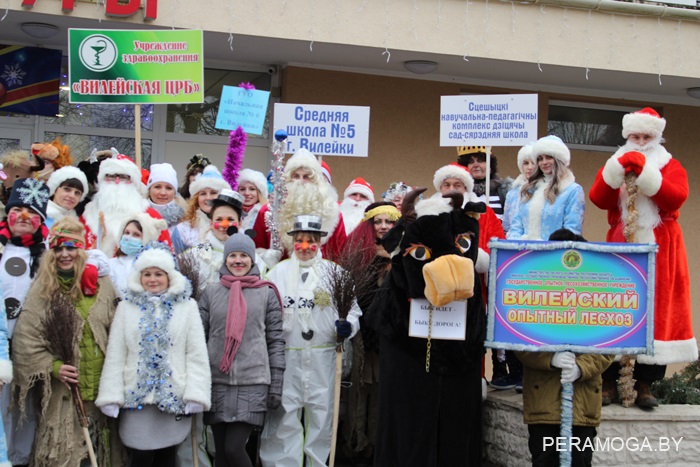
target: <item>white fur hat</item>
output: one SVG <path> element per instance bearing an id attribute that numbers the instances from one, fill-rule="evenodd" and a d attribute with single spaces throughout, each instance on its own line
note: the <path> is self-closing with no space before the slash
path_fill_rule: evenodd
<path id="1" fill-rule="evenodd" d="M 161 231 L 168 228 L 167 222 L 163 219 L 158 219 L 151 217 L 147 212 L 141 212 L 129 216 L 120 226 L 119 232 L 121 237 L 127 225 L 133 221 L 137 221 L 141 225 L 142 231 L 142 241 L 144 245 L 154 241 L 157 241 L 160 235 Z"/>
<path id="2" fill-rule="evenodd" d="M 535 143 L 529 143 L 524 146 L 518 151 L 517 158 L 517 163 L 518 167 L 522 172 L 522 167 L 525 160 L 529 160 L 535 162 L 535 160 L 533 157 L 532 150 Z"/>
<path id="3" fill-rule="evenodd" d="M 170 163 L 162 163 L 160 164 L 154 164 L 149 168 L 150 173 L 147 184 L 147 188 L 150 188 L 153 184 L 162 182 L 167 183 L 177 190 L 178 186 L 177 174 L 176 171 Z"/>
<path id="4" fill-rule="evenodd" d="M 258 190 L 261 197 L 267 199 L 268 195 L 267 179 L 261 172 L 250 169 L 242 169 L 239 174 L 237 181 L 239 185 L 245 182 L 249 182 L 253 184 Z"/>
<path id="5" fill-rule="evenodd" d="M 193 196 L 200 191 L 206 188 L 209 188 L 220 192 L 223 189 L 231 189 L 229 183 L 224 180 L 218 168 L 212 164 L 204 167 L 204 171 L 200 174 L 198 174 L 194 181 L 190 185 L 190 194 Z"/>
<path id="6" fill-rule="evenodd" d="M 109 174 L 120 174 L 129 175 L 133 184 L 138 187 L 140 187 L 142 175 L 140 168 L 136 165 L 132 159 L 124 155 L 120 154 L 113 157 L 106 159 L 101 162 L 98 174 L 98 184 L 103 182 L 106 175 Z"/>
<path id="7" fill-rule="evenodd" d="M 659 115 L 654 109 L 647 107 L 636 112 L 627 114 L 623 116 L 622 125 L 622 134 L 625 139 L 631 134 L 638 133 L 651 135 L 655 138 L 660 138 L 665 128 L 666 120 Z"/>
<path id="8" fill-rule="evenodd" d="M 297 150 L 287 162 L 284 169 L 284 175 L 287 179 L 291 177 L 294 172 L 300 168 L 306 168 L 315 173 L 318 180 L 321 180 L 323 174 L 321 165 L 315 155 L 303 148 Z"/>
<path id="9" fill-rule="evenodd" d="M 357 177 L 349 183 L 348 187 L 344 191 L 343 197 L 346 198 L 355 193 L 359 193 L 367 197 L 370 203 L 375 203 L 374 192 L 371 186 L 365 179 L 361 177 Z"/>
<path id="10" fill-rule="evenodd" d="M 174 255 L 166 248 L 154 248 L 150 247 L 140 252 L 133 264 L 133 269 L 129 277 L 127 286 L 131 291 L 138 292 L 143 292 L 144 288 L 141 284 L 141 274 L 143 270 L 151 267 L 155 267 L 161 269 L 167 274 L 169 279 L 168 292 L 175 294 L 183 292 L 185 290 L 187 279 L 176 269 Z"/>
<path id="11" fill-rule="evenodd" d="M 570 165 L 570 151 L 569 149 L 560 138 L 554 135 L 549 135 L 539 139 L 532 147 L 532 157 L 536 162 L 538 155 L 547 155 L 553 157 L 563 164 L 567 167 Z"/>
<path id="12" fill-rule="evenodd" d="M 466 188 L 467 192 L 472 193 L 474 184 L 473 178 L 467 168 L 456 163 L 452 163 L 442 167 L 435 172 L 433 181 L 436 191 L 440 192 L 440 187 L 445 180 L 449 178 L 455 178 L 461 180 Z"/>
<path id="13" fill-rule="evenodd" d="M 89 186 L 85 175 L 79 168 L 72 166 L 65 166 L 60 169 L 53 172 L 46 183 L 50 191 L 50 196 L 54 195 L 57 188 L 68 179 L 78 179 L 83 187 L 80 201 L 84 200 L 89 190 Z"/>

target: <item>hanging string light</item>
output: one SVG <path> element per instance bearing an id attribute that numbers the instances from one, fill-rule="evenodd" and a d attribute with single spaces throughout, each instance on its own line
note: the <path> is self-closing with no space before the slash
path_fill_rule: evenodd
<path id="1" fill-rule="evenodd" d="M 465 0 L 465 15 L 463 31 L 464 31 L 464 51 L 463 60 L 469 62 L 468 55 L 469 55 L 468 50 L 469 30 L 468 26 L 469 12 L 469 0 Z"/>
<path id="2" fill-rule="evenodd" d="M 662 75 L 661 68 L 661 54 L 660 50 L 661 46 L 661 18 L 657 16 L 657 34 L 656 47 L 657 57 L 658 81 L 660 86 L 662 85 L 662 81 L 661 76 Z"/>
<path id="3" fill-rule="evenodd" d="M 591 40 L 592 42 L 591 33 L 591 21 L 592 11 L 588 9 L 587 31 L 586 35 L 587 35 L 585 58 L 586 69 L 585 76 L 586 80 L 590 79 L 589 78 L 589 73 L 590 69 L 589 66 L 590 60 Z"/>
<path id="4" fill-rule="evenodd" d="M 385 0 L 385 15 L 386 19 L 385 26 L 385 31 L 384 44 L 385 50 L 382 54 L 382 56 L 386 54 L 387 58 L 386 62 L 389 63 L 391 54 L 388 48 L 388 45 L 390 37 L 390 19 L 389 0 Z"/>
<path id="5" fill-rule="evenodd" d="M 682 48 L 681 31 L 682 21 L 678 19 L 675 31 L 676 29 L 676 37 L 677 45 L 676 49 L 678 54 L 678 57 L 676 63 L 678 63 L 681 71 L 683 71 L 684 67 L 682 52 Z"/>
<path id="6" fill-rule="evenodd" d="M 545 8 L 544 4 L 540 4 L 540 15 L 538 19 L 537 49 L 536 51 L 537 61 L 537 65 L 540 72 L 543 72 L 541 65 L 541 46 L 543 34 L 543 18 L 545 14 Z"/>
<path id="7" fill-rule="evenodd" d="M 610 51 L 608 59 L 608 64 L 611 64 L 614 58 L 616 47 L 616 18 L 614 13 L 610 15 L 611 23 L 609 35 Z"/>
<path id="8" fill-rule="evenodd" d="M 488 55 L 490 49 L 489 44 L 490 37 L 489 30 L 490 23 L 489 22 L 490 13 L 491 9 L 489 4 L 489 0 L 486 0 L 485 5 L 485 13 L 483 22 L 483 26 L 482 42 L 484 46 L 485 51 Z"/>
<path id="9" fill-rule="evenodd" d="M 564 36 L 564 33 L 569 31 L 570 28 L 568 20 L 569 20 L 568 15 L 569 10 L 568 8 L 564 8 L 564 15 L 562 24 L 562 28 L 559 34 L 560 38 Z"/>

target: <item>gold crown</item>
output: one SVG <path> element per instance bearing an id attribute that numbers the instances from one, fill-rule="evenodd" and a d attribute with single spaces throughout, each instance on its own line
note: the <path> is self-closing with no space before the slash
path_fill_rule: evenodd
<path id="1" fill-rule="evenodd" d="M 458 146 L 457 149 L 458 156 L 468 155 L 471 154 L 478 153 L 482 153 L 486 154 L 487 152 L 487 147 L 485 146 Z"/>

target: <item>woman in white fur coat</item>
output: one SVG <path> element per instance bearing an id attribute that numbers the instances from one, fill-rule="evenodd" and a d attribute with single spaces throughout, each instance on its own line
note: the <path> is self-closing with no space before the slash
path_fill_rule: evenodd
<path id="1" fill-rule="evenodd" d="M 128 293 L 117 309 L 112 325 L 96 404 L 106 415 L 120 419 L 120 438 L 130 451 L 130 466 L 175 465 L 177 447 L 186 437 L 191 428 L 190 414 L 199 413 L 210 408 L 211 377 L 207 350 L 203 328 L 196 302 L 190 298 L 191 287 L 187 279 L 175 269 L 174 259 L 168 248 L 148 247 L 138 255 L 128 282 Z"/>
<path id="2" fill-rule="evenodd" d="M 569 168 L 570 152 L 567 146 L 558 137 L 551 135 L 539 139 L 532 148 L 532 157 L 536 160 L 537 169 L 520 190 L 520 205 L 513 218 L 506 238 L 517 240 L 547 240 L 553 231 L 565 228 L 581 236 L 585 207 L 585 198 L 583 188 L 575 182 L 575 177 Z"/>

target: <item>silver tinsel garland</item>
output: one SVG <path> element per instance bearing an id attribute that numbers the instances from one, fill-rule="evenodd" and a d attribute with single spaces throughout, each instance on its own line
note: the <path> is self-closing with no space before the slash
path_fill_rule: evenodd
<path id="1" fill-rule="evenodd" d="M 275 138 L 271 146 L 271 150 L 274 156 L 272 164 L 272 177 L 273 189 L 268 199 L 269 206 L 265 216 L 265 224 L 271 235 L 271 249 L 278 250 L 283 250 L 280 237 L 279 226 L 279 212 L 286 199 L 287 191 L 283 177 L 284 171 L 284 158 L 286 149 L 287 133 L 283 130 L 278 130 L 275 134 Z"/>
<path id="2" fill-rule="evenodd" d="M 184 292 L 177 294 L 164 293 L 160 295 L 154 295 L 146 292 L 138 293 L 129 292 L 124 299 L 139 307 L 141 315 L 139 322 L 139 349 L 137 369 L 137 383 L 136 388 L 128 389 L 125 399 L 124 408 L 142 410 L 144 399 L 152 393 L 154 394 L 154 403 L 160 411 L 168 413 L 179 414 L 184 414 L 185 403 L 173 391 L 171 378 L 172 370 L 168 362 L 168 353 L 172 345 L 168 331 L 168 327 L 175 303 L 189 301 L 191 293 L 191 286 L 187 281 Z M 159 314 L 158 309 L 159 305 L 163 307 L 163 312 Z"/>

